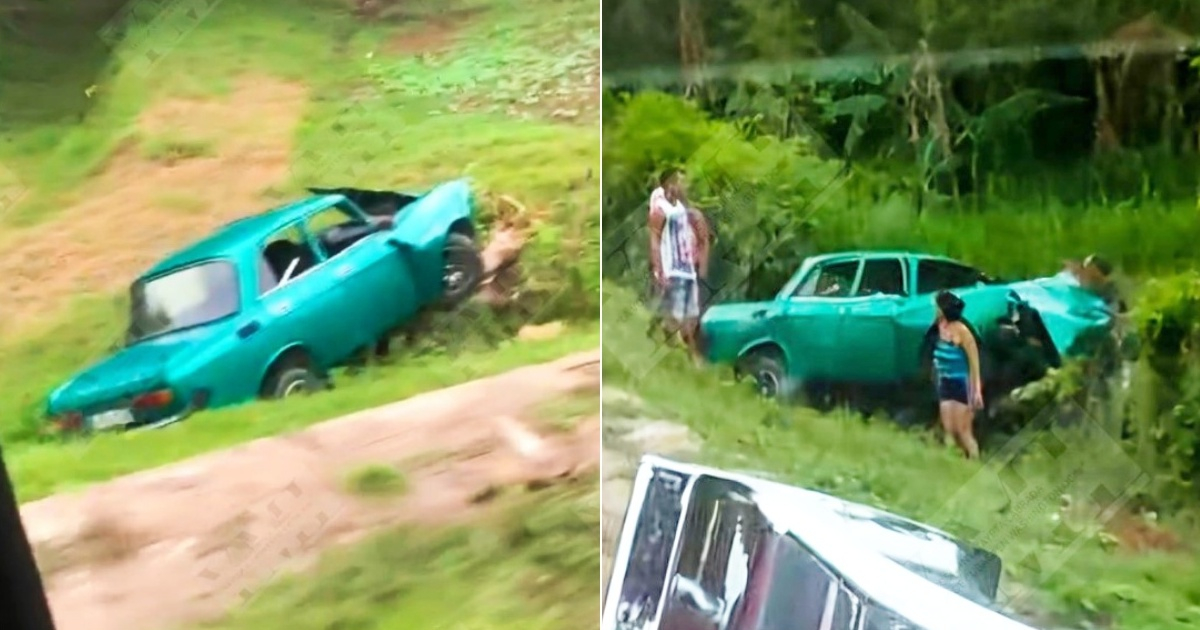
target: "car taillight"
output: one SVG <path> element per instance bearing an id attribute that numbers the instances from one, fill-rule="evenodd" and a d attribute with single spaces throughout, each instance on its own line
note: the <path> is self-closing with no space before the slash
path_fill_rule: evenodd
<path id="1" fill-rule="evenodd" d="M 170 404 L 174 399 L 174 395 L 172 391 L 168 389 L 161 389 L 144 394 L 135 398 L 132 403 L 133 409 L 147 409 L 164 407 Z"/>

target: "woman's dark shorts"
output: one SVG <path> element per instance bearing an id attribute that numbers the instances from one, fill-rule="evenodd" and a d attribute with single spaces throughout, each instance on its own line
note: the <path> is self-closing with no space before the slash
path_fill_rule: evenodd
<path id="1" fill-rule="evenodd" d="M 939 378 L 937 386 L 937 394 L 939 402 L 953 401 L 965 404 L 969 404 L 969 392 L 967 380 L 958 378 Z"/>

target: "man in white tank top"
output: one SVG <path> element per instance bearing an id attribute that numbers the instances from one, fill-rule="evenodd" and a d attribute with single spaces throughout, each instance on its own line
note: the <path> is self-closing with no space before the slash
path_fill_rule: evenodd
<path id="1" fill-rule="evenodd" d="M 669 168 L 660 179 L 660 187 L 652 192 L 649 205 L 650 245 L 649 255 L 654 282 L 660 298 L 659 307 L 669 337 L 678 332 L 690 351 L 697 360 L 701 358 L 697 341 L 700 312 L 698 282 L 707 272 L 708 244 L 708 229 L 700 214 L 685 205 L 682 172 Z"/>

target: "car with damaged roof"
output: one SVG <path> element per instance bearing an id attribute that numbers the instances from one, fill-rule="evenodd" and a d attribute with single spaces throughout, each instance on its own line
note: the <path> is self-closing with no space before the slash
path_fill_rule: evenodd
<path id="1" fill-rule="evenodd" d="M 477 199 L 465 179 L 440 184 L 421 194 L 353 188 L 314 188 L 309 197 L 233 221 L 159 261 L 132 283 L 129 292 L 129 314 L 125 338 L 110 355 L 77 373 L 49 394 L 46 413 L 53 426 L 68 430 L 97 430 L 117 427 L 166 426 L 202 409 L 226 406 L 258 398 L 276 399 L 325 388 L 332 369 L 386 348 L 389 338 L 427 310 L 452 307 L 470 297 L 482 281 L 483 266 L 475 240 Z"/>
<path id="2" fill-rule="evenodd" d="M 605 595 L 600 630 L 963 630 L 1034 630 L 998 602 L 1002 563 L 998 556 L 933 527 L 887 512 L 822 493 L 746 475 L 650 455 L 642 457 L 633 485 Z"/>
<path id="3" fill-rule="evenodd" d="M 942 290 L 952 291 L 965 301 L 964 319 L 980 344 L 984 389 L 991 398 L 1044 376 L 1048 369 L 1060 366 L 1066 358 L 1087 355 L 1109 340 L 1115 316 L 1104 297 L 1082 285 L 1068 270 L 1050 277 L 1012 282 L 1000 281 L 969 265 L 947 257 L 902 251 L 849 251 L 808 257 L 772 300 L 714 305 L 704 313 L 701 324 L 708 360 L 732 366 L 739 377 L 748 376 L 762 395 L 787 399 L 800 398 L 818 406 L 852 394 L 907 405 L 932 397 L 930 369 L 936 332 L 934 296 Z"/>

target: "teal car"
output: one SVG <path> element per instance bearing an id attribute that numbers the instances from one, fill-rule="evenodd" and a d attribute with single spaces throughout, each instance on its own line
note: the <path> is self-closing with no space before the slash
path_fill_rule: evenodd
<path id="1" fill-rule="evenodd" d="M 202 409 L 229 405 L 257 398 L 280 398 L 324 388 L 330 369 L 385 346 L 388 339 L 425 309 L 454 306 L 469 297 L 480 284 L 483 268 L 475 243 L 475 198 L 466 180 L 443 183 L 420 195 L 349 188 L 311 190 L 314 196 L 229 223 L 212 234 L 163 259 L 131 284 L 128 329 L 123 343 L 109 356 L 75 375 L 50 393 L 46 411 L 53 424 L 65 430 L 97 430 L 119 427 L 168 425 Z"/>
<path id="2" fill-rule="evenodd" d="M 1102 297 L 1083 287 L 1070 272 L 1028 281 L 1001 282 L 970 266 L 946 257 L 915 253 L 874 251 L 833 253 L 808 258 L 771 301 L 715 305 L 703 315 L 701 326 L 707 357 L 715 363 L 732 365 L 739 376 L 749 376 L 763 396 L 789 398 L 800 396 L 818 404 L 848 392 L 876 394 L 893 399 L 906 399 L 908 393 L 932 394 L 929 374 L 935 329 L 935 294 L 943 289 L 955 292 L 966 304 L 964 316 L 979 341 L 985 391 L 995 395 L 1041 377 L 1047 368 L 1060 365 L 1064 358 L 1090 352 L 1094 344 L 1106 337 L 1115 317 Z"/>

